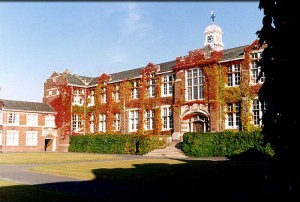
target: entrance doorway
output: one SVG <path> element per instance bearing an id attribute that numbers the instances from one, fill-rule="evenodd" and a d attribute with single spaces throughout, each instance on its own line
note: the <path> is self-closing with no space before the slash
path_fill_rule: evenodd
<path id="1" fill-rule="evenodd" d="M 53 146 L 53 139 L 45 139 L 45 146 L 44 151 L 53 151 L 53 148 L 52 150 Z"/>

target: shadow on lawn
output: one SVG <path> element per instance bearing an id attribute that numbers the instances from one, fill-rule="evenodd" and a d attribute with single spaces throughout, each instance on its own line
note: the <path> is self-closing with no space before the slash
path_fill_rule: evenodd
<path id="1" fill-rule="evenodd" d="M 234 160 L 218 161 L 195 160 L 180 159 L 181 164 L 163 164 L 159 163 L 155 164 L 150 163 L 142 164 L 135 164 L 133 168 L 103 169 L 104 168 L 93 170 L 96 180 L 88 181 L 78 181 L 70 182 L 48 183 L 31 186 L 27 185 L 19 186 L 2 187 L 0 191 L 0 201 L 20 201 L 24 202 L 29 201 L 57 201 L 115 201 L 122 202 L 126 201 L 131 202 L 140 201 L 147 202 L 151 201 L 155 202 L 166 201 L 182 201 L 191 200 L 195 201 L 208 200 L 212 201 L 221 200 L 229 200 L 232 202 L 239 201 L 244 202 L 258 200 L 266 200 L 269 193 L 266 188 L 265 175 L 270 165 L 270 161 L 238 161 Z M 57 193 L 69 193 L 71 196 L 62 195 L 58 196 L 52 193 L 44 193 L 34 190 L 37 188 L 41 188 L 54 191 Z M 29 188 L 26 194 L 19 190 Z M 29 193 L 33 190 L 32 194 Z"/>

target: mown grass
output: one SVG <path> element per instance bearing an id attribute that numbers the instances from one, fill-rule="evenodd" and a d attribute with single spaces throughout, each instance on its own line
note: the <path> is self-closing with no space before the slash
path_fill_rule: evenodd
<path id="1" fill-rule="evenodd" d="M 66 153 L 52 152 L 54 153 L 48 152 L 27 152 L 23 153 L 4 153 L 0 154 L 0 164 L 34 164 L 55 163 L 59 163 L 76 162 L 85 161 L 106 160 L 115 160 L 121 158 L 117 155 L 103 155 L 99 154 L 79 153 Z"/>
<path id="2" fill-rule="evenodd" d="M 178 159 L 156 158 L 140 158 L 129 160 L 122 160 L 119 155 L 110 155 L 75 153 L 44 153 L 14 153 L 0 154 L 0 164 L 4 164 L 11 163 L 15 164 L 38 163 L 36 164 L 48 163 L 45 165 L 39 165 L 30 168 L 30 172 L 44 173 L 53 175 L 69 177 L 76 179 L 84 180 L 85 183 L 102 182 L 116 183 L 123 186 L 129 185 L 141 188 L 137 196 L 144 196 L 144 194 L 149 194 L 148 199 L 156 196 L 150 193 L 155 193 L 159 190 L 162 197 L 169 197 L 169 193 L 173 193 L 175 198 L 178 193 L 192 197 L 197 196 L 200 194 L 215 197 L 219 197 L 223 194 L 233 202 L 235 196 L 245 195 L 251 197 L 260 192 L 263 185 L 265 172 L 268 167 L 268 161 L 219 161 Z M 4 188 L 5 191 L 0 191 L 0 200 L 5 199 L 4 201 L 61 201 L 83 201 L 78 198 L 74 200 L 74 196 L 69 196 L 65 194 L 41 189 L 37 186 L 21 185 L 0 180 L 0 190 Z M 118 190 L 109 190 L 110 196 L 118 196 Z M 126 195 L 136 194 L 135 190 L 125 191 Z M 62 194 L 62 197 L 54 197 L 58 194 Z M 140 187 L 148 187 L 143 189 Z"/>

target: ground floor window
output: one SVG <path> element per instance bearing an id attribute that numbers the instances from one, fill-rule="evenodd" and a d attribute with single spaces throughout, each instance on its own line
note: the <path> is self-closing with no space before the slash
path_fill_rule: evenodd
<path id="1" fill-rule="evenodd" d="M 11 131 L 6 131 L 6 145 L 9 146 L 18 146 L 19 144 L 19 133 L 18 131 L 10 130 Z"/>
<path id="2" fill-rule="evenodd" d="M 37 142 L 38 136 L 38 135 L 37 131 L 26 131 L 26 146 L 37 146 L 38 140 Z"/>

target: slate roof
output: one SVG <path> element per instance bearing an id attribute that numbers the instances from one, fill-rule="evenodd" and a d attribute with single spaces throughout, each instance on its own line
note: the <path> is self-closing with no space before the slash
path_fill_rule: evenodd
<path id="1" fill-rule="evenodd" d="M 220 61 L 220 62 L 224 61 L 229 60 L 240 58 L 243 58 L 244 54 L 244 49 L 248 46 L 244 45 L 246 46 L 242 46 L 229 49 L 225 50 L 223 50 L 222 57 Z"/>
<path id="2" fill-rule="evenodd" d="M 60 74 L 63 75 L 67 80 L 69 84 L 89 87 L 96 86 L 97 84 L 98 77 L 90 77 L 82 76 L 74 74 L 62 74 L 64 73 Z M 121 81 L 124 79 L 130 79 L 139 78 L 143 67 L 139 67 L 141 68 L 137 68 L 110 74 L 111 78 L 113 79 L 108 82 L 116 82 Z M 230 60 L 238 59 L 243 58 L 244 54 L 244 49 L 248 46 L 246 45 L 229 49 L 228 49 L 221 51 L 223 52 L 222 57 L 220 61 L 221 63 Z M 158 64 L 156 64 L 160 66 L 160 70 L 157 72 L 160 73 L 172 71 L 176 64 L 176 60 L 172 60 L 172 61 L 165 62 Z M 205 46 L 202 50 L 211 50 L 213 49 L 209 46 Z"/>
<path id="3" fill-rule="evenodd" d="M 0 103 L 1 101 L 3 104 L 3 109 L 7 110 L 18 111 L 38 112 L 51 113 L 55 113 L 55 110 L 49 105 L 45 103 L 36 102 L 20 101 L 14 100 L 10 100 L 0 99 Z"/>

